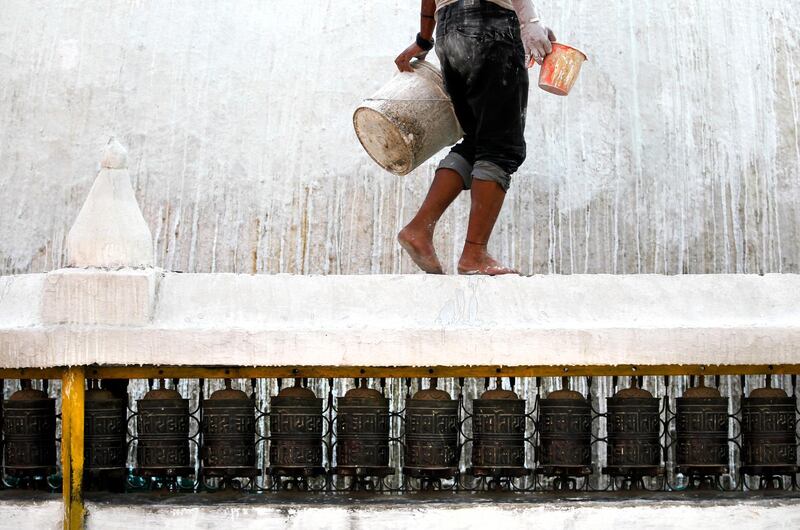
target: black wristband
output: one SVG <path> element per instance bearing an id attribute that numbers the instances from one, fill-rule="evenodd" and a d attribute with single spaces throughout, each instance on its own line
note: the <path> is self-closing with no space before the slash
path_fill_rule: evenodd
<path id="1" fill-rule="evenodd" d="M 416 43 L 419 47 L 425 51 L 430 51 L 434 46 L 434 39 L 428 40 L 423 38 L 419 32 L 416 37 Z"/>

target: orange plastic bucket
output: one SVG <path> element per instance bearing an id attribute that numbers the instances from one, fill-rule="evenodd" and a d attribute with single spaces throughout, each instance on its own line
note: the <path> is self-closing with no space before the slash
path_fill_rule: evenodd
<path id="1" fill-rule="evenodd" d="M 563 44 L 553 43 L 551 53 L 546 56 L 542 65 L 539 78 L 539 88 L 556 95 L 567 96 L 577 80 L 582 65 L 588 58 L 584 53 L 577 49 Z"/>

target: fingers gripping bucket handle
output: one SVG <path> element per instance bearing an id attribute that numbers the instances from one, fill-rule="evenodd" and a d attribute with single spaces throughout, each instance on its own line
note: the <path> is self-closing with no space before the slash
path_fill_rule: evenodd
<path id="1" fill-rule="evenodd" d="M 407 175 L 443 148 L 456 143 L 463 135 L 455 115 L 451 101 L 445 91 L 441 73 L 436 67 L 425 61 L 414 61 L 414 73 L 399 72 L 373 96 L 363 101 L 354 113 L 353 120 L 356 134 L 361 144 L 373 160 L 386 170 L 398 176 Z"/>
<path id="2" fill-rule="evenodd" d="M 553 50 L 545 59 L 542 65 L 539 78 L 539 88 L 555 95 L 564 96 L 568 95 L 578 78 L 583 63 L 588 60 L 587 56 L 581 51 L 569 46 L 553 42 Z"/>

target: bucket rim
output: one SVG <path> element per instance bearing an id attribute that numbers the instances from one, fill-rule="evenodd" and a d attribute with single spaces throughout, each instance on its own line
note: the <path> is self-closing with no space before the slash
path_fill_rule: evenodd
<path id="1" fill-rule="evenodd" d="M 363 112 L 369 112 L 375 115 L 382 121 L 396 130 L 396 125 L 384 115 L 373 108 L 362 104 L 357 107 L 353 114 L 353 125 L 356 132 L 356 136 L 359 142 L 370 158 L 383 169 L 388 172 L 397 176 L 404 176 L 411 172 L 414 165 L 414 153 L 405 141 L 403 145 L 408 155 L 407 161 L 399 171 L 392 170 L 385 163 L 378 160 L 366 146 L 359 133 L 360 129 L 357 122 L 358 115 Z M 402 138 L 402 132 L 398 131 L 398 132 Z"/>
<path id="2" fill-rule="evenodd" d="M 586 53 L 579 49 L 573 46 L 569 45 L 556 41 L 552 43 L 553 46 L 557 45 L 567 49 L 576 51 L 582 55 L 583 55 L 585 61 L 589 62 L 589 59 Z"/>
<path id="3" fill-rule="evenodd" d="M 437 76 L 441 79 L 443 79 L 443 75 L 440 69 L 436 67 L 433 63 L 423 59 L 416 59 L 410 63 L 413 68 L 424 68 Z"/>

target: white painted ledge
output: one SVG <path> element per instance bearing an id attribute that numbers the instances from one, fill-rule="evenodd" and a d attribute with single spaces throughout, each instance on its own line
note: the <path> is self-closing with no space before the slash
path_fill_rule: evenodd
<path id="1" fill-rule="evenodd" d="M 607 275 L 512 277 L 495 278 L 415 275 L 395 276 L 313 276 L 162 273 L 158 271 L 67 270 L 48 274 L 0 277 L 0 367 L 46 367 L 85 364 L 143 365 L 320 366 L 399 366 L 689 364 L 800 364 L 800 275 L 611 276 Z"/>
<path id="2" fill-rule="evenodd" d="M 87 530 L 105 530 L 139 528 L 158 528 L 162 530 L 182 530 L 188 528 L 234 528 L 238 530 L 251 530 L 267 528 L 294 529 L 324 528 L 329 529 L 366 528 L 380 530 L 419 528 L 501 528 L 508 530 L 539 528 L 569 528 L 603 530 L 654 530 L 700 528 L 711 530 L 737 528 L 797 528 L 800 523 L 800 504 L 797 500 L 769 501 L 762 499 L 747 499 L 735 503 L 720 501 L 666 501 L 662 500 L 579 502 L 573 500 L 547 503 L 461 503 L 415 502 L 379 504 L 321 505 L 289 503 L 271 506 L 228 504 L 219 505 L 197 504 L 189 506 L 161 505 L 124 505 L 87 503 Z"/>

